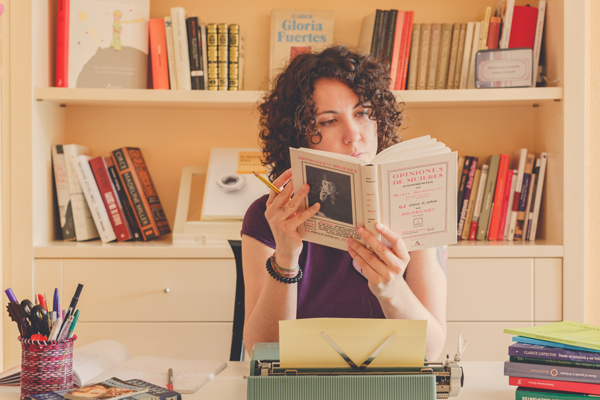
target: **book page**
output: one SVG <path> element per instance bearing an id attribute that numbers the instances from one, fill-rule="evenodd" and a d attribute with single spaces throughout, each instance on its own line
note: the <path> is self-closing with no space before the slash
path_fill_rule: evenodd
<path id="1" fill-rule="evenodd" d="M 119 364 L 123 363 L 131 357 L 129 349 L 123 344 L 117 341 L 111 340 L 104 340 L 91 343 L 74 349 L 73 361 L 74 383 L 78 386 L 86 385 L 97 376 Z"/>
<path id="2" fill-rule="evenodd" d="M 304 240 L 340 249 L 347 250 L 347 240 L 349 236 L 357 240 L 362 241 L 355 230 L 360 226 L 364 226 L 360 165 L 365 163 L 360 160 L 347 157 L 340 158 L 333 153 L 331 157 L 327 152 L 309 151 L 305 149 L 290 149 L 294 188 L 299 188 L 305 183 L 309 183 L 310 191 L 300 208 L 299 212 L 318 202 L 322 205 L 317 214 L 303 223 L 299 228 L 299 233 Z"/>
<path id="3" fill-rule="evenodd" d="M 139 356 L 130 359 L 119 365 L 94 378 L 94 382 L 100 382 L 115 377 L 124 380 L 139 379 L 161 387 L 165 387 L 167 379 L 167 372 L 169 368 L 173 368 L 174 378 L 174 391 L 181 393 L 193 393 L 210 380 L 226 367 L 228 364 L 221 361 L 207 360 L 182 360 L 148 356 Z"/>
<path id="4" fill-rule="evenodd" d="M 409 251 L 456 243 L 457 228 L 456 201 L 456 183 L 457 153 L 447 153 L 388 163 L 380 166 L 379 179 L 380 183 L 382 222 L 402 237 Z"/>

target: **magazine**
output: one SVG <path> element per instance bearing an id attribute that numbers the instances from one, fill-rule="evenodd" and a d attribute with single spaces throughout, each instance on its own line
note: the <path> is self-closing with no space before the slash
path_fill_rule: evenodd
<path id="1" fill-rule="evenodd" d="M 176 392 L 135 378 L 134 380 L 122 381 L 124 384 L 143 389 L 142 391 L 136 391 L 135 394 L 125 394 L 126 396 L 121 400 L 181 400 L 182 398 L 181 394 Z M 71 389 L 52 392 L 30 394 L 28 397 L 31 400 L 64 400 L 69 393 L 74 394 L 75 389 Z M 93 397 L 95 393 L 91 390 L 84 394 L 88 396 L 86 399 L 108 400 L 106 397 Z M 104 385 L 97 388 L 101 392 Z M 107 395 L 104 393 L 98 396 L 101 396 Z M 115 399 L 112 396 L 110 400 Z"/>
<path id="2" fill-rule="evenodd" d="M 347 239 L 351 237 L 364 243 L 355 230 L 362 225 L 380 239 L 375 229 L 375 223 L 381 222 L 402 237 L 409 251 L 456 243 L 457 227 L 456 187 L 457 179 L 457 153 L 429 136 L 424 136 L 396 144 L 378 154 L 370 163 L 351 156 L 304 148 L 290 150 L 294 189 L 307 183 L 312 187 L 301 208 L 306 209 L 318 201 L 321 205 L 319 211 L 298 228 L 303 240 L 340 249 L 347 250 Z"/>
<path id="3" fill-rule="evenodd" d="M 104 340 L 91 343 L 75 349 L 73 356 L 73 382 L 75 386 L 80 387 L 104 381 L 113 377 L 117 377 L 122 380 L 139 379 L 158 386 L 164 386 L 166 382 L 167 369 L 172 368 L 174 372 L 174 391 L 181 393 L 193 393 L 213 378 L 227 366 L 226 362 L 211 360 L 182 360 L 148 356 L 131 357 L 129 350 L 125 345 L 117 341 L 109 340 Z M 19 385 L 21 368 L 19 364 L 0 374 L 0 385 Z"/>

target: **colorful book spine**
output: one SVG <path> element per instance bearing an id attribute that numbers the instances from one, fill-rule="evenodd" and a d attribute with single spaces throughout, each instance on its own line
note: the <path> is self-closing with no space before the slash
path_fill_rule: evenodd
<path id="1" fill-rule="evenodd" d="M 126 218 L 118 195 L 109 175 L 107 166 L 104 157 L 96 157 L 89 160 L 89 163 L 110 221 L 118 242 L 131 240 L 133 237 L 129 224 Z"/>
<path id="2" fill-rule="evenodd" d="M 401 52 L 402 38 L 405 27 L 405 11 L 400 11 L 394 10 L 396 13 L 396 20 L 393 38 L 393 46 L 391 55 L 390 68 L 390 90 L 396 90 L 396 83 L 399 75 L 398 70 L 401 69 L 401 60 L 400 62 Z"/>
<path id="3" fill-rule="evenodd" d="M 174 47 L 173 36 L 172 21 L 170 16 L 164 16 L 165 29 L 165 33 L 167 49 L 167 55 L 169 74 L 169 81 L 171 90 L 178 90 L 177 82 L 176 63 L 175 64 Z"/>
<path id="4" fill-rule="evenodd" d="M 539 176 L 537 180 L 535 198 L 534 211 L 531 220 L 531 227 L 528 226 L 528 240 L 532 241 L 535 240 L 536 236 L 542 197 L 546 170 L 547 168 L 547 160 L 548 158 L 547 153 L 540 153 L 540 167 L 538 172 Z"/>
<path id="5" fill-rule="evenodd" d="M 453 24 L 442 24 L 441 38 L 440 51 L 440 56 L 437 77 L 437 82 L 436 89 L 446 89 L 447 85 L 450 57 Z"/>
<path id="6" fill-rule="evenodd" d="M 89 156 L 85 155 L 81 155 L 75 158 L 76 168 L 76 172 L 93 219 L 101 239 L 105 243 L 113 241 L 117 239 L 109 218 L 107 210 L 101 198 L 100 192 L 89 163 Z"/>
<path id="7" fill-rule="evenodd" d="M 111 180 L 116 192 L 132 233 L 133 238 L 136 240 L 142 240 L 141 232 L 134 212 L 128 198 L 127 194 L 117 170 L 111 158 L 106 158 L 107 167 Z"/>
<path id="8" fill-rule="evenodd" d="M 207 39 L 206 24 L 199 20 L 199 24 L 200 32 L 199 36 L 201 43 L 202 63 L 204 70 L 203 78 L 204 82 L 204 89 L 207 90 L 208 86 L 208 68 L 207 45 Z"/>
<path id="9" fill-rule="evenodd" d="M 479 183 L 481 178 L 481 169 L 477 169 L 475 173 L 473 184 L 471 191 L 470 198 L 467 211 L 467 215 L 464 224 L 463 231 L 461 236 L 462 240 L 469 240 L 469 236 L 475 208 L 476 200 L 478 196 L 479 187 Z"/>
<path id="10" fill-rule="evenodd" d="M 207 35 L 207 54 L 208 76 L 208 90 L 218 90 L 218 49 L 217 42 L 218 44 L 217 35 L 218 37 L 217 28 L 217 24 L 210 23 L 206 25 Z"/>
<path id="11" fill-rule="evenodd" d="M 188 49 L 190 64 L 191 88 L 193 90 L 204 90 L 204 67 L 202 61 L 202 47 L 198 17 L 190 17 L 186 19 L 186 23 L 188 42 Z"/>
<path id="12" fill-rule="evenodd" d="M 594 369 L 574 367 L 568 367 L 553 365 L 518 363 L 508 361 L 504 363 L 504 376 L 519 377 L 541 379 L 550 379 L 558 381 L 564 381 L 585 383 L 600 384 L 600 373 Z"/>
<path id="13" fill-rule="evenodd" d="M 217 56 L 218 64 L 217 62 L 218 71 L 217 90 L 228 90 L 228 57 L 229 53 L 228 36 L 228 24 L 224 23 L 217 24 Z"/>
<path id="14" fill-rule="evenodd" d="M 578 362 L 588 364 L 595 364 L 600 366 L 600 353 L 596 352 L 572 350 L 568 349 L 548 346 L 543 346 L 524 343 L 515 343 L 509 346 L 508 356 L 529 357 L 540 359 L 557 360 L 562 360 L 572 362 Z"/>
<path id="15" fill-rule="evenodd" d="M 515 0 L 505 0 L 504 8 L 500 11 L 501 13 L 502 21 L 501 36 L 499 40 L 499 49 L 505 49 L 509 48 L 509 43 L 511 31 L 513 12 L 514 8 Z"/>
<path id="16" fill-rule="evenodd" d="M 538 4 L 538 16 L 535 35 L 533 53 L 533 85 L 535 88 L 537 79 L 539 67 L 539 63 L 541 48 L 541 42 L 542 40 L 544 23 L 546 7 L 546 0 L 540 0 Z"/>
<path id="17" fill-rule="evenodd" d="M 480 44 L 479 49 L 482 50 L 486 50 L 487 48 L 487 40 L 489 32 L 489 28 L 491 15 L 491 8 L 489 5 L 485 10 L 484 18 L 482 27 L 482 31 Z"/>
<path id="18" fill-rule="evenodd" d="M 460 23 L 455 23 L 453 27 L 449 65 L 446 88 L 449 89 L 454 89 L 454 80 L 457 63 L 458 56 L 458 48 L 460 37 Z"/>
<path id="19" fill-rule="evenodd" d="M 452 89 L 456 89 L 460 88 L 460 83 L 462 71 L 462 66 L 464 59 L 464 50 L 466 41 L 467 25 L 466 23 L 462 23 L 460 27 L 460 31 L 458 47 L 457 58 L 455 72 L 454 81 Z"/>
<path id="20" fill-rule="evenodd" d="M 600 364 L 596 363 L 588 363 L 582 362 L 561 360 L 551 359 L 543 359 L 539 358 L 529 357 L 509 356 L 509 362 L 523 363 L 534 364 L 542 364 L 552 366 L 554 365 L 559 366 L 572 367 L 583 368 L 600 369 Z"/>
<path id="21" fill-rule="evenodd" d="M 228 90 L 233 91 L 238 91 L 243 89 L 242 82 L 242 74 L 244 50 L 243 45 L 243 39 L 241 35 L 239 24 L 229 24 L 229 62 L 228 77 L 229 81 Z"/>
<path id="22" fill-rule="evenodd" d="M 535 41 L 535 36 L 538 13 L 538 8 L 527 6 L 514 6 L 512 24 L 510 35 L 509 45 L 508 48 L 529 48 L 533 50 Z"/>
<path id="23" fill-rule="evenodd" d="M 474 157 L 466 156 L 461 168 L 457 170 L 457 174 L 460 174 L 457 193 L 457 222 L 458 224 L 463 203 L 464 193 L 468 179 L 469 179 L 469 175 L 471 163 Z"/>
<path id="24" fill-rule="evenodd" d="M 414 20 L 414 11 L 410 11 L 405 13 L 405 24 L 404 28 L 406 32 L 406 40 L 404 40 L 405 35 L 403 33 L 403 53 L 400 59 L 403 63 L 401 71 L 399 67 L 398 73 L 401 74 L 401 80 L 399 76 L 397 83 L 401 82 L 399 90 L 405 90 L 406 88 L 408 77 L 408 69 L 409 63 L 410 49 L 412 41 L 412 37 L 415 32 L 413 28 Z"/>
<path id="25" fill-rule="evenodd" d="M 509 385 L 533 388 L 538 388 L 559 391 L 564 391 L 596 395 L 600 395 L 600 384 L 594 384 L 578 382 L 563 381 L 531 378 L 509 376 Z"/>
<path id="26" fill-rule="evenodd" d="M 584 347 L 552 341 L 533 338 L 518 336 L 513 336 L 512 341 L 517 343 L 528 344 L 539 346 L 545 346 L 550 347 L 563 348 L 576 351 L 583 351 L 596 353 L 600 353 L 600 350 L 592 349 Z"/>
<path id="27" fill-rule="evenodd" d="M 459 216 L 458 224 L 457 229 L 457 240 L 461 240 L 463 228 L 466 220 L 467 212 L 470 199 L 472 192 L 473 183 L 475 178 L 475 172 L 477 169 L 478 161 L 478 157 L 470 157 L 469 168 L 467 175 L 467 179 L 466 183 Z"/>
<path id="28" fill-rule="evenodd" d="M 534 389 L 522 387 L 518 387 L 515 393 L 515 399 L 518 400 L 587 400 L 593 400 L 593 397 L 590 397 L 586 394 L 578 394 L 574 393 L 562 392 L 555 391 L 542 389 Z"/>
<path id="29" fill-rule="evenodd" d="M 509 159 L 510 159 L 508 155 L 502 154 L 500 157 L 500 161 L 497 176 L 497 181 L 494 195 L 493 204 L 494 204 L 492 213 L 490 219 L 490 224 L 487 239 L 493 241 L 498 239 L 498 231 L 501 217 L 507 171 L 508 169 Z"/>
<path id="30" fill-rule="evenodd" d="M 392 58 L 396 27 L 397 24 L 398 10 L 393 9 L 389 11 L 389 19 L 385 38 L 384 49 L 384 60 L 391 64 Z"/>
<path id="31" fill-rule="evenodd" d="M 439 61 L 440 50 L 441 40 L 441 34 L 442 24 L 438 23 L 432 23 L 431 26 L 431 41 L 430 46 L 428 66 L 427 77 L 427 82 L 426 89 L 431 90 L 436 89 L 437 77 Z"/>
<path id="32" fill-rule="evenodd" d="M 532 183 L 531 191 L 531 195 L 528 200 L 527 213 L 526 222 L 525 220 L 524 240 L 530 240 L 530 235 L 532 222 L 533 218 L 538 185 L 541 160 L 538 157 L 535 164 L 532 176 L 534 176 Z"/>
<path id="33" fill-rule="evenodd" d="M 517 213 L 517 219 L 513 239 L 516 240 L 523 240 L 525 228 L 526 228 L 525 223 L 526 218 L 527 206 L 529 195 L 531 193 L 530 188 L 532 181 L 532 176 L 535 159 L 535 155 L 530 153 L 531 154 L 527 154 L 524 170 L 521 191 L 519 198 Z"/>
<path id="34" fill-rule="evenodd" d="M 427 89 L 427 79 L 428 69 L 429 55 L 431 40 L 431 32 L 432 24 L 426 23 L 422 23 L 420 37 L 421 41 L 420 46 L 420 54 L 418 64 L 417 90 L 423 90 Z"/>
<path id="35" fill-rule="evenodd" d="M 73 220 L 75 231 L 77 241 L 85 241 L 98 238 L 99 234 L 92 216 L 76 172 L 76 157 L 80 155 L 89 155 L 89 149 L 84 146 L 72 144 L 63 145 L 63 150 L 65 158 L 65 162 L 67 173 L 67 180 L 69 184 L 70 199 L 73 216 Z"/>
<path id="36" fill-rule="evenodd" d="M 527 158 L 527 149 L 523 148 L 515 151 L 512 160 L 512 168 L 517 170 L 517 176 L 516 185 L 513 194 L 510 223 L 507 240 L 513 241 L 516 227 L 517 217 L 519 209 L 519 202 L 523 185 L 523 180 Z"/>
<path id="37" fill-rule="evenodd" d="M 375 54 L 376 59 L 381 60 L 384 58 L 384 53 L 386 41 L 386 35 L 388 31 L 389 16 L 390 12 L 389 10 L 382 10 L 382 18 L 378 33 L 379 37 L 378 44 L 376 51 L 376 56 Z"/>
<path id="38" fill-rule="evenodd" d="M 487 50 L 497 49 L 499 44 L 499 39 L 501 24 L 501 18 L 492 16 L 490 19 L 490 24 L 488 33 L 487 44 Z"/>
<path id="39" fill-rule="evenodd" d="M 383 10 L 377 9 L 376 12 L 372 38 L 370 53 L 375 59 L 376 57 L 380 39 L 382 31 L 382 26 Z"/>
<path id="40" fill-rule="evenodd" d="M 70 0 L 58 0 L 57 4 L 56 47 L 56 81 L 55 83 L 56 87 L 68 87 L 68 70 L 69 48 L 69 18 Z"/>
<path id="41" fill-rule="evenodd" d="M 415 23 L 413 25 L 410 51 L 409 58 L 408 82 L 407 89 L 410 90 L 417 90 L 418 63 L 420 54 L 421 32 L 421 24 Z"/>
<path id="42" fill-rule="evenodd" d="M 171 15 L 173 34 L 174 51 L 177 79 L 178 90 L 191 90 L 190 65 L 186 24 L 186 11 L 181 7 L 171 7 Z"/>
<path id="43" fill-rule="evenodd" d="M 506 220 L 508 216 L 509 204 L 512 198 L 512 194 L 511 190 L 514 188 L 513 183 L 513 178 L 515 174 L 515 170 L 508 169 L 506 172 L 505 182 L 504 195 L 502 203 L 502 207 L 498 229 L 497 236 L 497 240 L 504 240 L 504 236 L 506 224 Z"/>
<path id="44" fill-rule="evenodd" d="M 141 229 L 142 235 L 144 240 L 150 240 L 167 233 L 171 231 L 159 199 L 151 179 L 141 152 L 139 148 L 125 147 L 112 152 L 113 161 L 117 168 L 121 179 L 124 185 L 127 190 L 128 198 L 134 209 L 136 214 L 137 221 Z"/>
<path id="45" fill-rule="evenodd" d="M 500 161 L 500 155 L 492 155 L 490 158 L 489 170 L 488 172 L 484 195 L 481 212 L 479 217 L 476 240 L 480 241 L 486 239 L 492 208 L 492 206 L 498 173 L 498 169 Z"/>
<path id="46" fill-rule="evenodd" d="M 151 19 L 149 22 L 149 37 L 151 60 L 152 73 L 153 89 L 169 90 L 169 75 L 167 49 L 166 40 L 165 23 L 163 19 Z"/>
<path id="47" fill-rule="evenodd" d="M 489 167 L 487 164 L 482 166 L 481 174 L 480 179 L 475 205 L 469 235 L 469 240 L 476 240 L 477 235 L 478 231 L 478 224 L 480 217 L 485 192 L 486 184 L 488 177 L 488 173 Z"/>
<path id="48" fill-rule="evenodd" d="M 72 208 L 70 202 L 69 184 L 67 178 L 67 169 L 62 145 L 52 146 L 52 159 L 57 200 L 62 237 L 63 240 L 76 240 Z"/>
<path id="49" fill-rule="evenodd" d="M 511 181 L 511 186 L 508 193 L 505 193 L 505 196 L 508 195 L 508 198 L 505 197 L 507 203 L 505 215 L 502 223 L 504 226 L 503 240 L 508 241 L 509 234 L 511 226 L 512 215 L 514 214 L 513 210 L 514 194 L 517 184 L 517 180 L 518 172 L 517 170 L 512 170 L 513 174 Z M 510 240 L 512 241 L 512 237 Z M 499 233 L 500 236 L 500 230 Z"/>

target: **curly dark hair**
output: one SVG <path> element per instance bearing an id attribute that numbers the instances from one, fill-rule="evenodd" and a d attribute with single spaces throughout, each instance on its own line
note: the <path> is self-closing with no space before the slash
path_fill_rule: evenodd
<path id="1" fill-rule="evenodd" d="M 260 113 L 260 136 L 263 155 L 263 164 L 273 166 L 269 176 L 272 181 L 290 167 L 289 148 L 308 147 L 310 136 L 321 135 L 316 125 L 316 106 L 313 96 L 315 82 L 320 79 L 334 79 L 344 83 L 357 94 L 361 104 L 371 103 L 372 111 L 369 117 L 377 122 L 378 152 L 400 141 L 397 131 L 402 124 L 402 116 L 394 95 L 388 90 L 390 82 L 389 72 L 387 66 L 377 61 L 373 57 L 355 52 L 343 46 L 331 46 L 316 54 L 298 54 L 275 80 L 273 89 L 267 93 L 258 108 Z"/>

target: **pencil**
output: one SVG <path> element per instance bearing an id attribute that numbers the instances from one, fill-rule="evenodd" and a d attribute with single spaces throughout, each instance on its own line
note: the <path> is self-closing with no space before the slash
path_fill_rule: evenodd
<path id="1" fill-rule="evenodd" d="M 281 191 L 270 182 L 259 174 L 257 172 L 253 171 L 253 174 L 266 185 L 277 194 L 281 193 L 279 192 Z"/>

